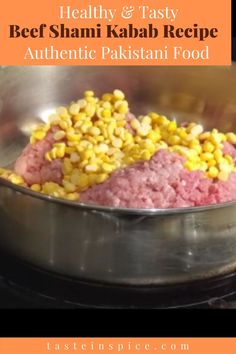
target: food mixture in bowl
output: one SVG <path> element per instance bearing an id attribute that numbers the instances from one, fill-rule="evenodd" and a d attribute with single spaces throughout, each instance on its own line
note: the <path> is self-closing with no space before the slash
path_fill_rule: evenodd
<path id="1" fill-rule="evenodd" d="M 67 107 L 59 107 L 54 114 L 50 115 L 47 123 L 38 125 L 32 133 L 29 143 L 18 158 L 12 171 L 0 168 L 0 176 L 14 183 L 48 195 L 69 200 L 108 206 L 134 208 L 174 208 L 200 206 L 236 200 L 236 150 L 234 146 L 236 142 L 236 135 L 232 132 L 222 133 L 215 129 L 206 132 L 201 125 L 196 123 L 184 123 L 180 124 L 154 112 L 136 117 L 129 110 L 129 106 L 122 91 L 116 90 L 112 93 L 106 93 L 100 98 L 96 98 L 93 91 L 84 91 L 84 98 L 72 103 Z"/>

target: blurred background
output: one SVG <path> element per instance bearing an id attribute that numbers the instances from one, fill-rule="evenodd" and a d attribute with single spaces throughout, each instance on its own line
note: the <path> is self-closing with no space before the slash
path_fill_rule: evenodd
<path id="1" fill-rule="evenodd" d="M 232 57 L 233 61 L 236 61 L 236 37 L 233 37 L 233 41 L 232 52 Z"/>

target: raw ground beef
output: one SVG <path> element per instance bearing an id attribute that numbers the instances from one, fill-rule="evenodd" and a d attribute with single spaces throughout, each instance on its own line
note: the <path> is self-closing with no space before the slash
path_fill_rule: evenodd
<path id="1" fill-rule="evenodd" d="M 53 136 L 53 132 L 49 132 L 43 140 L 39 141 L 35 144 L 28 144 L 25 148 L 22 153 L 17 160 L 14 167 L 15 171 L 18 175 L 22 176 L 28 185 L 37 184 L 42 184 L 49 181 L 60 183 L 62 179 L 62 172 L 61 168 L 62 164 L 62 160 L 58 159 L 54 160 L 51 162 L 47 161 L 44 157 L 45 153 L 51 150 L 54 141 Z"/>
<path id="2" fill-rule="evenodd" d="M 224 150 L 223 148 L 224 154 L 226 154 L 231 155 L 236 163 L 236 150 L 233 145 L 228 142 L 224 142 Z"/>
<path id="3" fill-rule="evenodd" d="M 114 172 L 108 180 L 102 184 L 95 185 L 80 195 L 80 201 L 86 203 L 93 203 L 97 204 L 117 207 L 150 208 L 170 208 L 198 206 L 236 200 L 236 173 L 231 173 L 227 182 L 220 181 L 209 179 L 204 177 L 203 172 L 199 171 L 190 172 L 183 167 L 184 159 L 180 156 L 165 150 L 161 150 L 154 155 L 150 161 L 146 162 L 137 163 L 124 169 Z M 29 186 L 36 183 L 42 184 L 48 181 L 52 181 L 60 184 L 62 180 L 62 160 L 58 159 L 51 161 L 53 162 L 46 161 L 44 157 L 45 153 L 51 149 L 53 144 L 53 132 L 49 132 L 45 138 L 33 145 L 30 144 L 26 146 L 21 155 L 17 160 L 15 166 L 15 172 L 23 177 Z M 224 152 L 231 155 L 236 159 L 236 151 L 231 144 L 225 142 Z"/>
<path id="4" fill-rule="evenodd" d="M 178 155 L 164 150 L 159 150 L 149 162 L 142 162 L 128 167 L 122 170 L 116 171 L 107 181 L 100 185 L 96 185 L 81 194 L 80 201 L 83 202 L 117 207 L 140 208 L 175 208 L 206 205 L 234 200 L 236 200 L 236 173 L 231 173 L 227 182 L 215 181 L 211 179 L 205 178 L 203 172 L 199 171 L 190 172 L 183 167 L 184 159 Z"/>

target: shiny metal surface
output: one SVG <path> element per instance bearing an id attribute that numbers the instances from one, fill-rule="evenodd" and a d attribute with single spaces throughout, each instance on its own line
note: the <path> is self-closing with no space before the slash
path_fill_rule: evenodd
<path id="1" fill-rule="evenodd" d="M 0 179 L 0 247 L 33 264 L 48 270 L 81 279 L 123 284 L 163 284 L 183 282 L 215 276 L 236 269 L 236 203 L 229 203 L 212 207 L 164 210 L 128 210 L 79 205 L 63 202 L 18 188 Z M 236 66 L 223 68 L 217 67 L 182 68 L 162 67 L 51 67 L 9 67 L 0 69 L 0 166 L 11 166 L 25 144 L 33 126 L 46 118 L 53 108 L 60 104 L 65 104 L 79 97 L 86 88 L 94 89 L 98 94 L 117 88 L 123 89 L 127 94 L 133 112 L 141 114 L 152 109 L 181 121 L 194 120 L 200 122 L 207 128 L 216 127 L 222 130 L 236 130 Z"/>

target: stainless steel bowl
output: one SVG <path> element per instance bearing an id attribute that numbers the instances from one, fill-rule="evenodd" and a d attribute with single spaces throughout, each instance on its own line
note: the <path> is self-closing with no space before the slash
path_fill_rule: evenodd
<path id="1" fill-rule="evenodd" d="M 170 284 L 208 278 L 229 272 L 236 268 L 236 202 L 209 207 L 159 210 L 117 209 L 71 203 L 44 196 L 13 185 L 0 179 L 0 247 L 27 262 L 50 271 L 79 279 L 126 285 L 149 285 Z M 132 111 L 139 114 L 152 110 L 183 121 L 194 120 L 202 123 L 206 128 L 217 127 L 223 131 L 236 130 L 236 66 L 223 68 L 219 67 L 102 67 L 9 67 L 0 69 L 0 166 L 11 166 L 28 140 L 32 127 L 40 121 L 45 121 L 51 110 L 58 105 L 66 103 L 79 97 L 85 89 L 90 88 L 99 93 L 119 88 L 125 91 L 130 102 Z"/>

